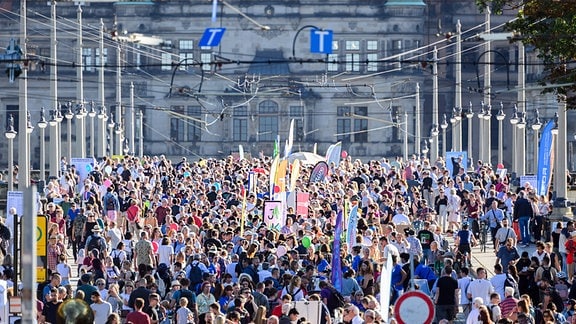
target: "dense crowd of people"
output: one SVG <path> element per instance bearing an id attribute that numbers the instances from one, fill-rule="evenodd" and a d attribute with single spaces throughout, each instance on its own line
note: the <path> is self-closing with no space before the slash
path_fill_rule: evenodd
<path id="1" fill-rule="evenodd" d="M 81 178 L 76 166 L 63 163 L 61 176 L 47 183 L 42 193 L 46 200 L 43 210 L 49 219 L 48 242 L 46 262 L 50 278 L 38 287 L 39 323 L 57 323 L 57 308 L 69 309 L 83 305 L 89 310 L 82 314 L 95 323 L 304 323 L 311 322 L 296 305 L 301 301 L 318 302 L 318 323 L 394 323 L 396 314 L 380 301 L 383 294 L 389 295 L 391 306 L 404 292 L 417 289 L 430 295 L 435 305 L 436 323 L 452 322 L 460 312 L 468 323 L 575 323 L 576 289 L 571 289 L 576 249 L 576 230 L 573 223 L 548 224 L 551 207 L 546 196 L 538 196 L 528 183 L 512 191 L 506 176 L 479 161 L 474 170 L 465 170 L 457 160 L 449 171 L 443 158 L 433 161 L 417 158 L 362 162 L 346 157 L 337 165 L 332 163 L 324 181 L 309 182 L 313 166 L 302 166 L 293 191 L 309 193 L 307 212 L 296 212 L 294 205 L 287 209 L 284 223 L 280 229 L 270 228 L 263 218 L 264 202 L 273 198 L 270 192 L 271 158 L 237 160 L 233 158 L 173 162 L 162 156 L 125 158 L 106 158 L 94 167 L 86 178 Z M 343 242 L 340 250 L 333 250 L 337 215 L 349 211 L 351 206 L 357 206 L 359 215 L 355 237 L 349 242 Z M 494 275 L 489 278 L 485 268 L 473 268 L 471 254 L 475 244 L 487 244 L 494 253 Z M 389 257 L 392 261 L 391 291 L 381 291 L 382 270 Z M 6 286 L 14 290 L 9 255 L 3 263 Z M 336 284 L 331 280 L 333 268 L 343 274 L 342 282 Z M 536 246 L 535 253 L 519 252 L 532 244 Z M 332 265 L 334 253 L 340 255 L 341 265 Z M 79 277 L 76 290 L 72 289 L 71 277 Z M 483 230 L 492 239 L 482 243 Z M 15 212 L 11 211 L 6 222 L 12 222 Z M 68 265 L 69 254 L 77 261 Z"/>

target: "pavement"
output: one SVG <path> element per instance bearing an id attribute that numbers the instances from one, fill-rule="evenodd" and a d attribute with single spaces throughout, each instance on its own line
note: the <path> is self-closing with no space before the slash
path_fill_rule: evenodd
<path id="1" fill-rule="evenodd" d="M 477 268 L 481 267 L 486 269 L 488 275 L 488 279 L 494 275 L 494 267 L 496 260 L 496 256 L 491 241 L 489 241 L 486 247 L 486 252 L 481 252 L 480 246 L 472 247 L 472 260 L 471 275 L 475 277 Z M 525 251 L 527 251 L 531 257 L 536 249 L 534 244 L 530 244 L 527 248 L 520 245 L 516 245 L 520 255 Z M 463 313 L 460 312 L 454 321 L 455 324 L 462 324 L 466 323 L 466 319 Z M 490 236 L 488 233 L 488 239 L 490 240 Z"/>

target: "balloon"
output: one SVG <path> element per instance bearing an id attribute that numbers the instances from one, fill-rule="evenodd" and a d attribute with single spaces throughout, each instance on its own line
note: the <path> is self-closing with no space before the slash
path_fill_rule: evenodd
<path id="1" fill-rule="evenodd" d="M 85 166 L 87 172 L 91 172 L 92 170 L 92 165 L 88 164 Z"/>
<path id="2" fill-rule="evenodd" d="M 111 182 L 109 179 L 106 179 L 103 184 L 105 184 L 103 185 L 107 188 L 110 187 L 112 183 Z"/>
<path id="3" fill-rule="evenodd" d="M 152 240 L 152 244 L 154 253 L 157 253 L 158 251 L 159 246 L 157 242 L 153 241 Z"/>
<path id="4" fill-rule="evenodd" d="M 280 187 L 276 185 L 275 187 L 274 185 L 274 193 L 279 193 L 280 191 Z"/>
<path id="5" fill-rule="evenodd" d="M 287 252 L 287 250 L 285 246 L 284 245 L 280 245 L 279 247 L 278 245 L 277 252 L 277 256 L 280 257 L 284 256 Z"/>
<path id="6" fill-rule="evenodd" d="M 311 245 L 311 238 L 308 236 L 304 236 L 302 239 L 302 244 L 305 248 L 309 248 Z"/>
<path id="7" fill-rule="evenodd" d="M 504 169 L 504 165 L 502 163 L 498 163 L 497 165 L 497 169 Z"/>
<path id="8" fill-rule="evenodd" d="M 341 152 L 341 157 L 343 158 L 347 158 L 348 156 L 347 150 L 346 152 L 345 150 Z"/>
<path id="9" fill-rule="evenodd" d="M 112 170 L 112 167 L 108 165 L 108 166 L 105 167 L 104 170 L 108 175 L 111 174 Z"/>
<path id="10" fill-rule="evenodd" d="M 184 174 L 183 174 L 185 178 L 190 177 L 191 173 L 189 172 L 184 172 Z"/>
<path id="11" fill-rule="evenodd" d="M 178 225 L 175 223 L 171 223 L 170 225 L 170 229 L 174 231 L 177 231 L 178 229 Z"/>

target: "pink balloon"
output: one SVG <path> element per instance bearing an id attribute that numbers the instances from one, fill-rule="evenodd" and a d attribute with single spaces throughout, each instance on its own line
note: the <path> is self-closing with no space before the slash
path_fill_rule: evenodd
<path id="1" fill-rule="evenodd" d="M 280 191 L 280 187 L 276 185 L 275 187 L 274 185 L 274 193 L 279 193 Z"/>
<path id="2" fill-rule="evenodd" d="M 110 180 L 108 179 L 106 179 L 103 184 L 105 184 L 103 185 L 107 188 L 110 187 L 111 183 L 112 184 Z"/>
<path id="3" fill-rule="evenodd" d="M 348 156 L 348 155 L 347 151 L 342 151 L 341 154 L 342 159 L 343 158 L 347 158 Z"/>
<path id="4" fill-rule="evenodd" d="M 153 241 L 152 240 L 152 244 L 154 253 L 157 253 L 158 251 L 159 246 L 157 242 Z"/>

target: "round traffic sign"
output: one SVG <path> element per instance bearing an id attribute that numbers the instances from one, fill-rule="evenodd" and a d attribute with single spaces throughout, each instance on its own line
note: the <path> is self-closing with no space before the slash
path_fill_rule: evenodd
<path id="1" fill-rule="evenodd" d="M 395 318 L 399 324 L 418 323 L 432 323 L 435 313 L 434 305 L 429 296 L 419 291 L 409 291 L 411 292 L 404 293 L 396 302 L 394 309 Z"/>

